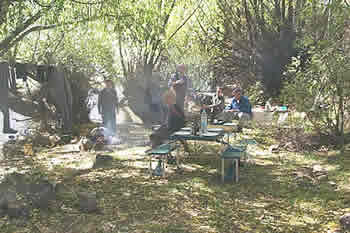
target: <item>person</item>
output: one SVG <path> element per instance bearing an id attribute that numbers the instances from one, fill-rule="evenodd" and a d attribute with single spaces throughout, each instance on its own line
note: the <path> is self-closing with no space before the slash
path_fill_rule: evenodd
<path id="1" fill-rule="evenodd" d="M 161 77 L 159 73 L 157 72 L 155 72 L 153 76 L 153 80 L 149 82 L 149 86 L 148 89 L 150 96 L 151 101 L 150 104 L 150 110 L 155 113 L 157 114 L 157 119 L 155 119 L 155 122 L 160 124 L 164 122 L 163 115 L 164 115 L 163 110 L 162 104 L 161 89 L 160 85 Z"/>
<path id="2" fill-rule="evenodd" d="M 8 85 L 10 75 L 9 70 L 8 64 L 4 62 L 0 64 L 0 111 L 2 112 L 3 116 L 3 133 L 8 134 L 15 134 L 18 132 L 10 127 L 9 102 L 8 96 L 9 92 L 9 83 Z"/>
<path id="3" fill-rule="evenodd" d="M 188 93 L 188 90 L 191 84 L 190 85 L 190 81 L 188 78 L 185 74 L 186 68 L 184 64 L 178 64 L 176 68 L 176 72 L 172 75 L 169 81 L 168 86 L 169 88 L 173 88 L 176 94 L 176 105 L 184 112 L 185 100 Z"/>
<path id="4" fill-rule="evenodd" d="M 212 122 L 213 122 L 216 117 L 222 113 L 225 108 L 225 100 L 222 88 L 218 86 L 215 94 L 212 99 L 212 104 L 208 105 L 204 104 L 202 105 L 202 109 L 206 109 L 208 111 L 209 109 L 209 115 Z"/>
<path id="5" fill-rule="evenodd" d="M 176 92 L 172 88 L 166 92 L 164 96 L 164 102 L 167 104 L 168 108 L 168 116 L 167 123 L 162 125 L 161 126 L 160 128 L 150 135 L 150 140 L 152 148 L 154 148 L 160 145 L 173 133 L 181 129 L 185 124 L 185 117 L 183 109 L 179 107 L 176 101 L 177 100 L 176 96 Z"/>
<path id="6" fill-rule="evenodd" d="M 116 108 L 118 112 L 119 111 L 118 104 L 118 97 L 113 83 L 112 80 L 108 79 L 104 81 L 105 85 L 105 87 L 100 93 L 98 97 L 98 108 L 99 114 L 103 115 L 102 116 L 103 122 L 103 126 L 107 129 L 109 136 L 114 136 L 116 133 Z"/>
<path id="7" fill-rule="evenodd" d="M 241 131 L 244 124 L 252 118 L 252 109 L 251 104 L 248 98 L 247 97 L 242 95 L 242 90 L 241 88 L 237 88 L 233 90 L 232 95 L 233 93 L 233 98 L 231 104 L 225 108 L 225 109 L 219 118 L 222 118 L 222 120 L 227 121 L 232 121 L 233 119 L 237 119 L 239 120 L 238 131 Z"/>

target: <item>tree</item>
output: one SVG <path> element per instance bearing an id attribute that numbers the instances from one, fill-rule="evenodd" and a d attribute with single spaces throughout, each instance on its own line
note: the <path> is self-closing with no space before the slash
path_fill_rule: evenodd
<path id="1" fill-rule="evenodd" d="M 291 57 L 295 55 L 297 51 L 295 44 L 298 28 L 302 26 L 302 21 L 299 17 L 299 13 L 306 1 L 300 0 L 296 1 L 280 0 L 258 0 L 248 1 L 244 0 L 236 1 L 218 0 L 219 16 L 222 27 L 217 28 L 217 37 L 208 43 L 217 43 L 217 53 L 213 58 L 214 69 L 217 76 L 221 76 L 224 82 L 235 82 L 245 87 L 252 85 L 257 81 L 261 81 L 267 95 L 277 97 L 282 86 L 283 73 L 286 65 L 290 63 Z"/>
<path id="2" fill-rule="evenodd" d="M 1 32 L 0 39 L 0 57 L 3 57 L 7 52 L 21 41 L 32 32 L 46 30 L 66 25 L 74 24 L 78 22 L 88 21 L 99 17 L 98 10 L 103 5 L 102 3 L 94 4 L 86 3 L 73 0 L 66 1 L 62 0 L 38 1 L 40 0 L 32 1 L 26 0 L 22 1 L 14 0 L 3 0 L 0 4 L 0 28 Z"/>
<path id="3" fill-rule="evenodd" d="M 285 83 L 285 87 L 283 91 L 284 97 L 291 102 L 295 102 L 297 109 L 308 113 L 308 117 L 314 127 L 319 133 L 336 136 L 341 147 L 344 148 L 344 125 L 350 119 L 346 117 L 349 112 L 350 104 L 350 42 L 348 38 L 350 29 L 349 18 L 350 20 L 349 7 L 343 5 L 342 1 L 335 0 L 326 5 L 310 6 L 310 11 L 305 11 L 313 14 L 306 14 L 306 26 L 313 27 L 313 33 L 305 34 L 300 43 L 309 48 L 308 50 L 309 58 L 307 63 L 303 64 L 304 60 L 300 56 L 295 58 L 293 63 L 289 68 L 288 74 L 291 78 Z M 302 65 L 302 69 L 298 68 Z M 324 22 L 318 24 L 317 22 Z"/>

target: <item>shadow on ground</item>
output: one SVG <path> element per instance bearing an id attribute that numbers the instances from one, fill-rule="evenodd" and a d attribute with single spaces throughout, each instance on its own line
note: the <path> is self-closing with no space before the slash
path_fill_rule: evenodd
<path id="1" fill-rule="evenodd" d="M 350 199 L 345 188 L 345 182 L 350 176 L 349 168 L 350 160 L 344 157 L 333 160 L 329 156 L 322 158 L 312 155 L 291 153 L 271 154 L 258 147 L 252 148 L 251 163 L 241 169 L 241 178 L 239 183 L 221 183 L 216 171 L 218 148 L 211 145 L 206 145 L 212 152 L 205 155 L 197 154 L 190 156 L 184 154 L 184 173 L 177 173 L 172 165 L 168 166 L 169 173 L 166 179 L 148 176 L 148 162 L 143 152 L 148 148 L 141 145 L 135 147 L 135 141 L 140 140 L 146 132 L 136 127 L 132 133 L 136 138 L 129 141 L 130 146 L 115 147 L 113 152 L 106 153 L 114 158 L 106 166 L 67 176 L 63 163 L 51 171 L 57 179 L 65 177 L 63 184 L 70 192 L 61 193 L 56 201 L 50 204 L 48 210 L 34 212 L 29 220 L 13 219 L 7 223 L 5 218 L 0 218 L 0 232 L 48 232 L 71 233 L 120 232 L 192 232 L 196 233 L 211 232 L 225 233 L 238 232 L 274 232 L 293 233 L 326 232 L 337 227 L 338 218 L 344 213 L 346 206 L 350 203 Z M 98 205 L 101 212 L 88 214 L 80 212 L 73 190 L 85 190 L 97 193 Z M 313 183 L 308 180 L 298 180 L 295 174 L 306 166 L 312 167 L 315 163 L 325 167 L 329 170 L 327 181 Z M 44 166 L 54 158 L 58 158 L 63 155 L 41 156 L 36 162 Z M 328 180 L 336 182 L 337 187 L 329 185 Z M 81 154 L 79 159 L 94 155 Z M 135 132 L 139 130 L 139 135 Z"/>

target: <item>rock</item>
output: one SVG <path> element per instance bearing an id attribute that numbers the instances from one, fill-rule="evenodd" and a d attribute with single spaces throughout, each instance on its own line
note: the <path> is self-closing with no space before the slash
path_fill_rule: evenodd
<path id="1" fill-rule="evenodd" d="M 88 213 L 94 212 L 98 210 L 96 192 L 78 192 L 77 195 L 79 199 L 79 205 L 81 210 Z"/>
<path id="2" fill-rule="evenodd" d="M 37 180 L 33 181 L 31 177 L 21 174 L 13 173 L 8 175 L 0 185 L 0 215 L 4 215 L 6 214 L 11 217 L 28 217 L 32 208 L 34 207 L 41 208 L 47 208 L 50 201 L 55 198 L 55 191 L 54 186 L 45 180 Z"/>
<path id="3" fill-rule="evenodd" d="M 337 187 L 337 186 L 336 182 L 330 181 L 329 180 L 328 184 L 333 187 Z"/>
<path id="4" fill-rule="evenodd" d="M 350 230 L 350 213 L 348 213 L 344 214 L 343 216 L 341 216 L 339 221 L 341 226 L 343 230 Z"/>
<path id="5" fill-rule="evenodd" d="M 328 180 L 328 175 L 324 174 L 326 175 L 323 175 L 317 176 L 317 180 L 321 181 L 325 181 Z"/>
<path id="6" fill-rule="evenodd" d="M 98 154 L 96 157 L 95 164 L 94 162 L 93 168 L 96 168 L 103 167 L 109 164 L 113 159 L 113 157 L 109 155 Z"/>
<path id="7" fill-rule="evenodd" d="M 323 166 L 318 165 L 314 165 L 312 169 L 312 172 L 315 173 L 319 172 L 323 172 L 325 170 L 321 167 Z"/>

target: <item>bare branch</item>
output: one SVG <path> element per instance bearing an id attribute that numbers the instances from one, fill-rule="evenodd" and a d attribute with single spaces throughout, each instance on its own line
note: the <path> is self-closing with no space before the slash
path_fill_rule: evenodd
<path id="1" fill-rule="evenodd" d="M 200 7 L 203 0 L 201 0 L 198 5 L 193 11 L 183 22 L 171 35 L 168 39 L 169 42 L 183 26 L 187 23 L 196 12 Z"/>

